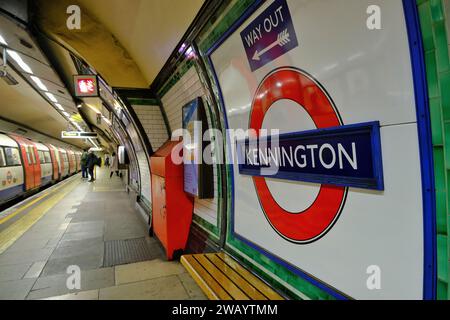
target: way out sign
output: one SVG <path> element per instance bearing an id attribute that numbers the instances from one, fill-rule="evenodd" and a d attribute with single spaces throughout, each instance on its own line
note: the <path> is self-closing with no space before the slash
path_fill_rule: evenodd
<path id="1" fill-rule="evenodd" d="M 298 41 L 286 0 L 277 0 L 271 5 L 243 30 L 240 35 L 243 43 L 250 66 L 252 71 L 255 71 L 298 46 Z"/>

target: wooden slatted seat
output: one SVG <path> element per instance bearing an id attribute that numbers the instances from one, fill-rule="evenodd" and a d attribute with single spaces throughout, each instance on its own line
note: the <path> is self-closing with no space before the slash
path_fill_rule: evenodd
<path id="1" fill-rule="evenodd" d="M 284 298 L 262 281 L 242 266 L 235 260 L 228 255 L 222 252 L 222 253 L 183 255 L 180 261 L 210 300 L 284 300 Z"/>

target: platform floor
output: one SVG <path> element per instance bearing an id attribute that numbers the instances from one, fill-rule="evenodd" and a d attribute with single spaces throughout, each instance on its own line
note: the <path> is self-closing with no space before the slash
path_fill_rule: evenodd
<path id="1" fill-rule="evenodd" d="M 148 237 L 146 223 L 135 206 L 134 197 L 126 192 L 121 179 L 115 176 L 110 180 L 108 169 L 99 169 L 97 173 L 97 180 L 93 183 L 82 180 L 80 174 L 44 193 L 45 197 L 38 195 L 8 212 L 0 212 L 0 299 L 86 299 L 90 300 L 145 299 L 207 299 L 202 291 L 179 262 L 168 262 L 164 260 L 164 252 L 156 240 Z M 146 261 L 104 267 L 105 249 L 112 243 L 130 239 L 138 240 L 146 246 L 147 254 Z M 81 270 L 81 289 L 69 289 L 67 283 L 72 274 L 67 274 L 69 266 L 78 266 Z"/>

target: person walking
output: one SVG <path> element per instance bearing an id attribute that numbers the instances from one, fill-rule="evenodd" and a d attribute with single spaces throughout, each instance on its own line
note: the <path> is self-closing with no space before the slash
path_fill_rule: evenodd
<path id="1" fill-rule="evenodd" d="M 81 165 L 82 175 L 82 179 L 88 179 L 88 170 L 87 163 L 88 153 L 85 149 L 82 154 L 80 163 Z"/>
<path id="2" fill-rule="evenodd" d="M 109 168 L 110 166 L 110 159 L 108 155 L 106 155 L 105 160 L 105 166 Z"/>
<path id="3" fill-rule="evenodd" d="M 88 182 L 92 182 L 95 181 L 94 174 L 94 167 L 97 163 L 97 157 L 92 150 L 90 150 L 87 159 L 87 165 L 90 177 L 90 181 L 89 179 Z"/>
<path id="4" fill-rule="evenodd" d="M 118 157 L 114 151 L 112 154 L 112 162 L 111 166 L 110 179 L 111 179 L 114 173 L 115 172 L 117 176 L 119 176 L 118 161 Z"/>

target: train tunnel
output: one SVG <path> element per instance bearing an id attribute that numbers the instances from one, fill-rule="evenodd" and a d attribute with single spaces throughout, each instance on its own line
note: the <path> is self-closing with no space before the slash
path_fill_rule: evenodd
<path id="1" fill-rule="evenodd" d="M 106 0 L 2 0 L 0 10 L 0 299 L 9 300 L 267 300 L 418 300 L 449 300 L 449 195 L 450 72 L 450 1 L 444 0 Z M 257 309 L 254 314 L 275 311 L 270 308 Z"/>

